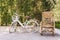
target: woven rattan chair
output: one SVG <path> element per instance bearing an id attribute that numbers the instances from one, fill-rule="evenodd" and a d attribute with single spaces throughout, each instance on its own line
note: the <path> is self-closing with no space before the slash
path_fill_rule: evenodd
<path id="1" fill-rule="evenodd" d="M 43 12 L 42 15 L 41 28 L 40 26 L 41 31 L 41 35 L 43 35 L 43 32 L 47 33 L 45 32 L 51 32 L 54 36 L 54 31 L 55 25 L 54 16 L 52 12 Z"/>

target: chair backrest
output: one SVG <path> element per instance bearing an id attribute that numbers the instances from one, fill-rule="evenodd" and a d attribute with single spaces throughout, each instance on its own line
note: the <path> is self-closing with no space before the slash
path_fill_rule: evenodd
<path id="1" fill-rule="evenodd" d="M 47 24 L 51 25 L 54 25 L 54 16 L 52 12 L 43 12 L 42 15 L 42 21 L 44 25 L 49 25 Z"/>

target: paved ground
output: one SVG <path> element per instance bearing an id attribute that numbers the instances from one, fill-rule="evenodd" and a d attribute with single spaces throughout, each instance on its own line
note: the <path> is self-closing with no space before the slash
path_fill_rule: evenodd
<path id="1" fill-rule="evenodd" d="M 59 29 L 55 29 L 55 36 L 49 35 L 44 35 L 42 36 L 38 33 L 32 33 L 34 32 L 28 33 L 19 33 L 21 32 L 10 33 L 8 32 L 8 28 L 4 27 L 6 28 L 2 27 L 2 29 L 0 26 L 0 40 L 60 40 L 60 30 Z"/>

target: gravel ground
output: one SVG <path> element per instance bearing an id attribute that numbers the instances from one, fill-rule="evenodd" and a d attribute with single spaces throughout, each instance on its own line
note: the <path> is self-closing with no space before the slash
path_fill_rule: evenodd
<path id="1" fill-rule="evenodd" d="M 41 36 L 40 33 L 33 33 L 35 32 L 25 33 L 27 32 L 23 33 L 17 32 L 13 33 L 9 33 L 9 28 L 7 27 L 0 27 L 0 40 L 60 40 L 60 30 L 59 29 L 55 29 L 55 36 L 49 35 L 48 34 L 46 35 Z"/>

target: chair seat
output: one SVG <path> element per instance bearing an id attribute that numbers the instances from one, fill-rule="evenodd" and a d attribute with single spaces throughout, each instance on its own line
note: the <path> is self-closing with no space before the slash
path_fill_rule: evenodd
<path id="1" fill-rule="evenodd" d="M 41 27 L 47 27 L 45 28 L 49 27 L 47 28 L 55 27 L 51 25 L 44 25 Z"/>

